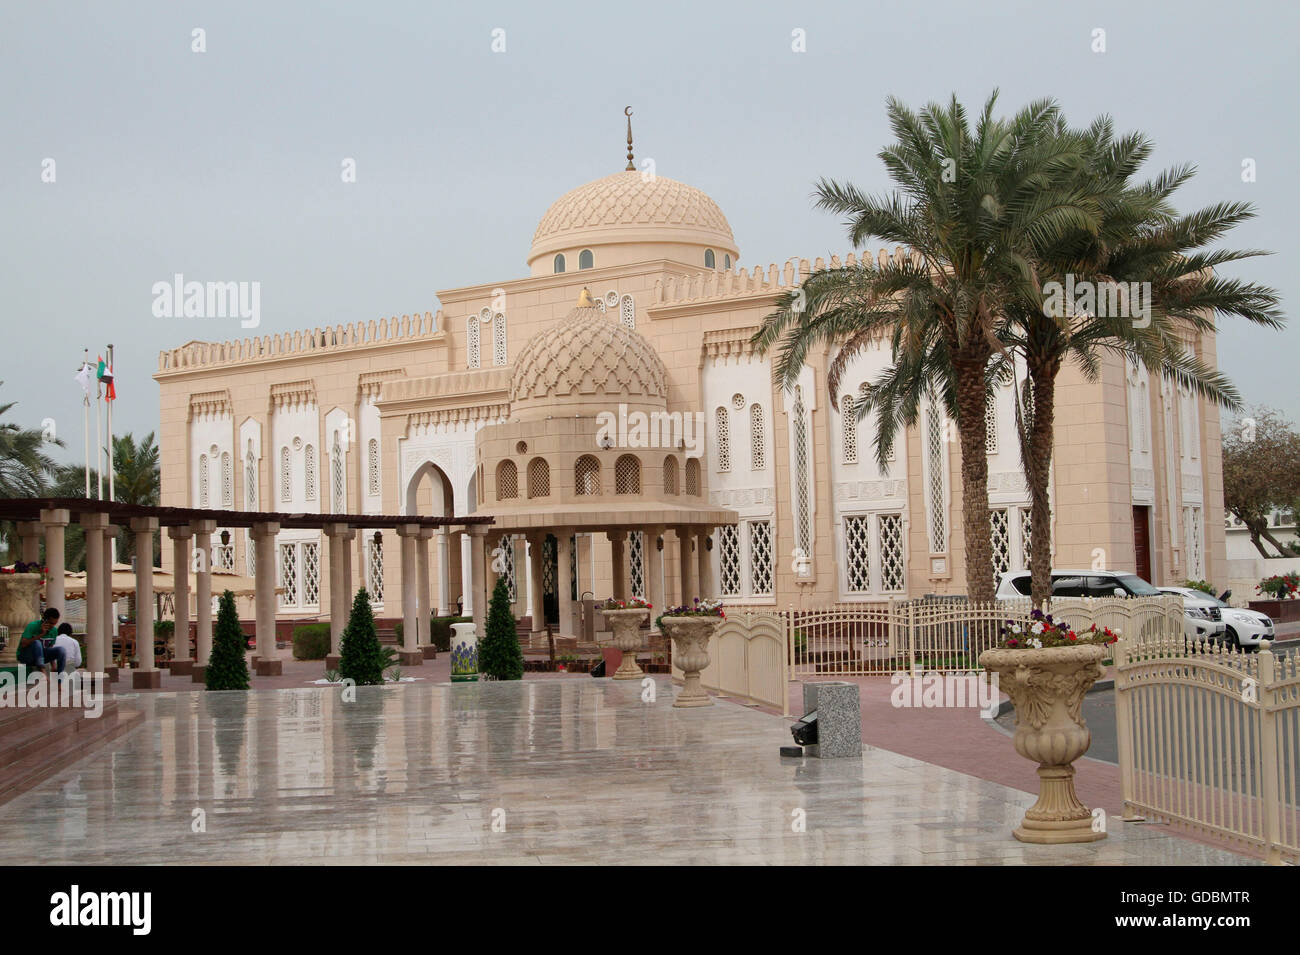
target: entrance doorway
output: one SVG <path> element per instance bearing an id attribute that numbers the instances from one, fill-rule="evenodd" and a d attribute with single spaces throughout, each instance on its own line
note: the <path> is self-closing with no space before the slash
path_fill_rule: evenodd
<path id="1" fill-rule="evenodd" d="M 1135 573 L 1144 580 L 1154 583 L 1151 572 L 1150 533 L 1150 506 L 1136 506 L 1132 507 L 1133 515 L 1133 536 L 1135 552 Z"/>

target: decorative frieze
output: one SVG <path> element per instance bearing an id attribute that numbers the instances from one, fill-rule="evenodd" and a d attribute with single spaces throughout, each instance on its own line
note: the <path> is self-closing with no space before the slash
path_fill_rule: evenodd
<path id="1" fill-rule="evenodd" d="M 883 479 L 879 480 L 849 481 L 836 483 L 833 487 L 833 499 L 837 502 L 884 501 L 905 500 L 907 492 L 907 482 L 902 479 Z"/>

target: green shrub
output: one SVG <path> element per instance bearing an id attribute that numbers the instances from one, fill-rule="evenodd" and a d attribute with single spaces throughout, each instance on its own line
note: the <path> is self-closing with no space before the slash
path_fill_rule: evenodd
<path id="1" fill-rule="evenodd" d="M 329 654 L 331 625 L 326 622 L 296 626 L 293 631 L 293 658 L 299 660 L 322 660 Z"/>
<path id="2" fill-rule="evenodd" d="M 1184 581 L 1182 586 L 1189 589 L 1193 589 L 1211 595 L 1215 595 L 1215 590 L 1212 584 L 1204 580 L 1193 580 L 1189 579 Z"/>
<path id="3" fill-rule="evenodd" d="M 356 593 L 348 624 L 341 638 L 341 658 L 339 671 L 342 678 L 351 679 L 358 685 L 379 685 L 384 682 L 383 675 L 385 654 L 379 642 L 368 592 L 363 588 Z"/>
<path id="4" fill-rule="evenodd" d="M 211 656 L 205 671 L 205 685 L 207 690 L 246 690 L 250 687 L 246 659 L 246 640 L 239 621 L 233 593 L 227 589 L 220 598 L 218 617 L 214 634 Z"/>
<path id="5" fill-rule="evenodd" d="M 473 622 L 473 617 L 455 616 L 439 617 L 435 616 L 430 619 L 430 635 L 432 644 L 438 652 L 449 652 L 452 632 L 451 625 L 457 623 Z"/>
<path id="6" fill-rule="evenodd" d="M 153 626 L 155 639 L 170 639 L 173 635 L 175 631 L 175 622 L 171 620 L 155 620 Z"/>
<path id="7" fill-rule="evenodd" d="M 479 672 L 497 680 L 521 680 L 523 673 L 523 659 L 516 628 L 516 620 L 511 612 L 508 590 L 505 578 L 500 576 L 494 589 L 486 620 L 486 633 L 478 646 Z"/>

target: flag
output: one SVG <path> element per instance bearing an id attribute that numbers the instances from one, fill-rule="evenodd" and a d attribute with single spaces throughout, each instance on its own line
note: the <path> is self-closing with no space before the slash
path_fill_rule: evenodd
<path id="1" fill-rule="evenodd" d="M 91 397 L 91 384 L 93 372 L 89 363 L 83 361 L 81 368 L 74 378 L 81 386 L 87 398 Z"/>
<path id="2" fill-rule="evenodd" d="M 113 374 L 111 366 L 107 364 L 101 354 L 98 359 L 97 379 L 105 384 L 106 388 L 106 396 L 107 400 L 115 400 L 116 396 Z"/>

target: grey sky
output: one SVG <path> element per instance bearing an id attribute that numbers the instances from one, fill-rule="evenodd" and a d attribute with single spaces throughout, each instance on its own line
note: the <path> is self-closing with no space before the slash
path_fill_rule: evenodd
<path id="1" fill-rule="evenodd" d="M 1201 172 L 1180 194 L 1182 209 L 1239 198 L 1256 202 L 1260 216 L 1230 236 L 1231 245 L 1274 250 L 1233 272 L 1280 288 L 1288 310 L 1299 294 L 1295 120 L 1297 4 L 1221 2 L 1063 4 L 1022 2 L 826 3 L 483 3 L 454 8 L 432 3 L 8 3 L 0 8 L 0 292 L 4 331 L 0 399 L 21 402 L 10 416 L 32 426 L 52 416 L 69 446 L 59 457 L 81 460 L 81 395 L 72 377 L 84 347 L 117 346 L 117 430 L 149 431 L 157 427 L 156 352 L 188 340 L 245 337 L 236 319 L 154 319 L 150 286 L 179 272 L 194 279 L 261 282 L 261 334 L 436 309 L 435 289 L 520 277 L 535 224 L 556 196 L 623 167 L 624 105 L 632 104 L 638 156 L 714 197 L 728 216 L 746 266 L 848 251 L 840 223 L 810 208 L 811 183 L 820 175 L 848 178 L 872 192 L 887 187 L 877 152 L 887 140 L 883 101 L 891 92 L 914 106 L 956 92 L 972 110 L 997 86 L 1006 113 L 1034 97 L 1055 96 L 1076 125 L 1109 111 L 1121 129 L 1142 128 L 1160 147 L 1150 169 L 1191 161 Z M 1232 324 L 1220 336 L 1220 362 L 1250 403 L 1267 402 L 1300 419 L 1296 327 L 1277 335 Z M 357 183 L 340 182 L 343 158 L 357 160 Z M 207 53 L 190 52 L 193 28 L 206 30 Z M 1106 29 L 1107 53 L 1091 52 L 1091 32 Z M 56 160 L 56 183 L 41 183 L 42 160 Z M 491 52 L 493 28 L 506 30 L 506 53 Z M 1241 162 L 1256 160 L 1258 181 L 1242 183 Z M 790 49 L 795 28 L 806 30 L 806 53 Z"/>

